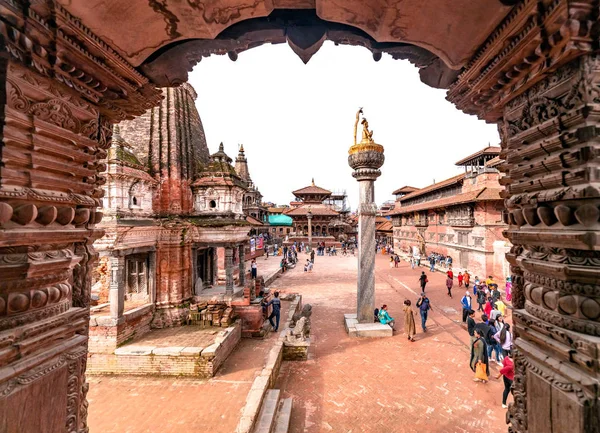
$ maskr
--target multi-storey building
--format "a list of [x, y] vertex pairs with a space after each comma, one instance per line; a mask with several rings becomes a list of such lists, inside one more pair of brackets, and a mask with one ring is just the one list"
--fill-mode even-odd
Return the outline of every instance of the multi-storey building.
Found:
[[507, 240], [503, 237], [502, 232], [506, 227], [502, 215], [504, 208], [499, 181], [501, 175], [498, 171], [500, 148], [490, 146], [457, 162], [456, 166], [465, 166], [465, 172], [437, 183], [418, 189], [411, 187], [403, 187], [393, 192], [397, 197], [394, 209], [387, 214], [392, 216], [394, 245], [395, 249], [422, 255], [427, 255], [433, 252], [452, 257], [454, 267], [459, 270], [468, 269], [472, 275], [482, 276], [493, 275], [497, 278], [503, 278], [509, 274], [508, 264], [504, 256], [510, 246]]

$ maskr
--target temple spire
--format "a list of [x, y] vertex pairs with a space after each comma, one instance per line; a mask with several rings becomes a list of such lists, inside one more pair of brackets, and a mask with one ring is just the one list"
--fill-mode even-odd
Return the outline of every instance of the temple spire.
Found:
[[243, 144], [240, 144], [239, 151], [235, 161], [235, 169], [238, 175], [245, 181], [249, 184], [252, 182], [250, 176], [247, 161], [244, 150]]

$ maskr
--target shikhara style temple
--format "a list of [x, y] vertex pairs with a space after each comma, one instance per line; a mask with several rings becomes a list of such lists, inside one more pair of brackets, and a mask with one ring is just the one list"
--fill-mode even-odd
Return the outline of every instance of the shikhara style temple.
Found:
[[[204, 57], [225, 53], [235, 62], [240, 52], [267, 43], [286, 43], [306, 63], [326, 40], [370, 49], [376, 62], [386, 54], [415, 64], [424, 85], [447, 90], [447, 99], [461, 111], [499, 126], [501, 159], [504, 235], [512, 245], [506, 256], [513, 282], [513, 320], [516, 333], [514, 399], [506, 415], [512, 432], [595, 432], [600, 424], [600, 388], [598, 379], [600, 322], [600, 185], [598, 181], [600, 100], [599, 7], [597, 0], [415, 0], [372, 2], [319, 0], [184, 2], [77, 0], [0, 0], [0, 319], [0, 388], [1, 430], [24, 433], [88, 431], [86, 370], [95, 332], [90, 310], [93, 287], [110, 273], [108, 296], [111, 305], [97, 324], [121, 332], [126, 302], [150, 303], [164, 324], [178, 324], [177, 306], [204, 287], [224, 279], [218, 269], [222, 250], [225, 272], [223, 298], [237, 293], [235, 258], [247, 242], [247, 221], [243, 215], [244, 184], [222, 151], [210, 158], [194, 144], [193, 124], [179, 128], [165, 112], [185, 110], [191, 95], [182, 86], [190, 69]], [[477, 205], [491, 202], [462, 189], [472, 180], [465, 174], [462, 183], [449, 180], [450, 195], [472, 194], [443, 218], [456, 220], [455, 239], [428, 239], [455, 249], [461, 230], [464, 244], [477, 250], [475, 226], [469, 234]], [[424, 202], [435, 197], [417, 191], [400, 203], [412, 210], [412, 225], [440, 212]], [[112, 126], [144, 115], [151, 135], [141, 149], [124, 124], [117, 132]], [[98, 261], [105, 229], [114, 240], [108, 260]], [[124, 217], [102, 208], [107, 186], [111, 192]], [[196, 163], [204, 158], [214, 174], [199, 175]], [[94, 295], [103, 303], [107, 291], [101, 282]], [[127, 248], [118, 248], [123, 236], [132, 239]], [[157, 236], [155, 251], [144, 239]]]
[[[111, 353], [122, 343], [140, 338], [155, 329], [184, 324], [190, 314], [190, 304], [207, 303], [248, 310], [250, 303], [250, 293], [244, 293], [246, 278], [245, 259], [250, 256], [249, 230], [261, 224], [254, 216], [261, 217], [260, 193], [250, 178], [244, 151], [240, 146], [235, 168], [221, 143], [217, 152], [209, 155], [201, 119], [195, 107], [196, 92], [188, 83], [177, 88], [164, 90], [164, 98], [161, 104], [132, 120], [124, 121], [114, 127], [111, 143], [107, 153], [106, 167], [107, 183], [102, 186], [104, 218], [98, 226], [106, 232], [95, 244], [100, 257], [92, 279], [92, 301], [89, 336], [90, 366], [94, 370], [112, 372], [107, 365], [120, 359], [92, 355]], [[244, 333], [260, 332], [262, 324], [246, 321]]]
[[457, 162], [456, 165], [466, 167], [464, 173], [419, 189], [407, 186], [400, 188], [393, 193], [397, 196], [395, 208], [387, 214], [392, 216], [394, 248], [401, 250], [408, 251], [413, 255], [414, 249], [423, 257], [435, 252], [452, 258], [455, 271], [467, 270], [474, 276], [486, 277], [491, 274], [500, 279], [510, 275], [505, 255], [510, 249], [510, 245], [501, 233], [508, 227], [503, 220], [504, 203], [501, 197], [501, 175], [497, 168], [503, 161], [499, 158], [501, 148], [489, 146]]

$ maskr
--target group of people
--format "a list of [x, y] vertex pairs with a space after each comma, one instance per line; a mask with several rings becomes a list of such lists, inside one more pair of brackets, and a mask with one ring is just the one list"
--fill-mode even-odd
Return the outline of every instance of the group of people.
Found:
[[390, 254], [390, 259], [389, 261], [390, 267], [395, 267], [397, 268], [400, 262], [400, 258], [398, 254], [392, 254], [391, 256]]
[[[406, 334], [409, 341], [415, 342], [416, 328], [414, 314], [411, 301], [407, 299], [404, 302], [403, 312], [404, 314], [404, 331]], [[419, 311], [421, 318], [421, 324], [423, 332], [427, 332], [426, 322], [428, 314], [431, 309], [431, 304], [425, 293], [422, 293], [420, 298], [417, 300], [416, 305]], [[380, 309], [375, 309], [374, 314], [374, 321], [389, 325], [396, 332], [395, 321], [389, 314], [388, 307], [385, 303]]]
[[453, 261], [451, 256], [447, 256], [436, 252], [433, 252], [429, 255], [428, 260], [430, 264], [430, 270], [433, 272], [435, 269], [435, 265], [439, 266], [443, 268], [448, 268], [452, 266]]

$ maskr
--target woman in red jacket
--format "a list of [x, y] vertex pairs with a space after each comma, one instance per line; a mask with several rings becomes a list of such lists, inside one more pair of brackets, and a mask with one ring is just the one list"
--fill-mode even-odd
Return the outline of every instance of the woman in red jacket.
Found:
[[505, 356], [502, 361], [503, 367], [496, 378], [499, 379], [502, 375], [504, 384], [504, 388], [502, 400], [502, 407], [507, 408], [506, 402], [507, 400], [508, 394], [512, 392], [511, 388], [514, 380], [514, 364], [512, 360], [509, 356]]

